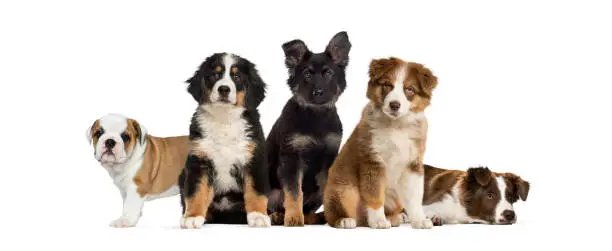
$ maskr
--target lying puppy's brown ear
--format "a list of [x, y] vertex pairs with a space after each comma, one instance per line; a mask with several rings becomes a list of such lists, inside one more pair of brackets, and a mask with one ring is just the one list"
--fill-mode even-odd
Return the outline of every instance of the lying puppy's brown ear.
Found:
[[468, 178], [468, 182], [471, 183], [475, 182], [481, 185], [482, 186], [487, 186], [490, 182], [492, 178], [491, 171], [486, 167], [472, 167], [467, 170]]
[[529, 191], [530, 187], [530, 183], [529, 182], [524, 180], [519, 176], [515, 174], [511, 173], [506, 173], [505, 176], [513, 185], [514, 187], [514, 193], [518, 195], [519, 196], [521, 200], [526, 201]]

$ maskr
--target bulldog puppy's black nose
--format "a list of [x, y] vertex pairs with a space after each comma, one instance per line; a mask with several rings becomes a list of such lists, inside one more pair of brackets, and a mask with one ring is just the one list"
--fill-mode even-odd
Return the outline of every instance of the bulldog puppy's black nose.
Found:
[[502, 213], [503, 218], [508, 222], [510, 223], [515, 221], [516, 216], [514, 211], [510, 210], [504, 210]]
[[231, 90], [230, 89], [228, 86], [220, 86], [218, 89], [218, 91], [221, 96], [226, 96], [224, 97], [228, 96]]
[[389, 103], [389, 108], [393, 111], [395, 112], [398, 111], [401, 106], [401, 104], [397, 101], [393, 101]]
[[321, 96], [323, 94], [323, 90], [319, 88], [315, 89], [314, 89], [312, 93], [313, 95], [314, 96]]
[[111, 149], [116, 145], [116, 141], [112, 139], [108, 139], [105, 141], [105, 145], [107, 149]]

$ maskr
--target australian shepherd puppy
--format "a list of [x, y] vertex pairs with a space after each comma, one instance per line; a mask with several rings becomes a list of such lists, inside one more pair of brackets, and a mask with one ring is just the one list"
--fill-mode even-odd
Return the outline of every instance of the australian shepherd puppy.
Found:
[[[429, 106], [433, 91], [437, 84], [437, 79], [430, 70], [417, 63], [408, 62], [393, 58], [373, 60], [370, 65], [369, 74], [370, 78], [367, 90], [368, 103], [363, 110], [361, 120], [341, 150], [329, 171], [329, 176], [324, 195], [325, 218], [330, 226], [338, 228], [354, 228], [358, 226], [368, 226], [372, 228], [388, 228], [404, 223], [410, 222], [413, 228], [427, 229], [432, 227], [432, 221], [426, 218], [422, 206], [424, 190], [424, 174], [423, 165], [428, 125], [423, 111]], [[404, 208], [407, 213], [407, 218], [401, 213]]]
[[325, 51], [318, 53], [311, 52], [302, 40], [289, 41], [282, 46], [286, 56], [286, 65], [289, 70], [288, 85], [293, 94], [284, 107], [282, 113], [273, 126], [267, 139], [268, 157], [272, 192], [270, 196], [269, 208], [273, 225], [300, 226], [307, 224], [324, 224], [323, 214], [315, 214], [322, 204], [323, 190], [329, 168], [337, 155], [342, 137], [342, 125], [335, 106], [336, 102], [346, 87], [345, 70], [351, 45], [346, 32], [339, 32], [329, 42]]
[[218, 53], [207, 58], [188, 82], [188, 91], [199, 104], [192, 118], [190, 129], [190, 149], [185, 166], [179, 179], [183, 216], [180, 222], [181, 228], [200, 228], [204, 222], [215, 223], [247, 223], [252, 227], [270, 227], [270, 219], [267, 214], [267, 193], [269, 186], [263, 131], [259, 120], [260, 116], [257, 107], [263, 101], [265, 94], [265, 84], [259, 76], [254, 64], [236, 55], [225, 53]]

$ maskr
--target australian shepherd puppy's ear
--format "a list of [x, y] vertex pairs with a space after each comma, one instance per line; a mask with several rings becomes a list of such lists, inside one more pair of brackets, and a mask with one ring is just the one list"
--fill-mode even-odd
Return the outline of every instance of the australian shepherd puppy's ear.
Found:
[[432, 94], [433, 90], [437, 87], [438, 83], [437, 77], [432, 73], [430, 69], [426, 68], [423, 64], [413, 63], [411, 70], [412, 70], [411, 74], [413, 74], [417, 77], [420, 87], [420, 88], [429, 98]]

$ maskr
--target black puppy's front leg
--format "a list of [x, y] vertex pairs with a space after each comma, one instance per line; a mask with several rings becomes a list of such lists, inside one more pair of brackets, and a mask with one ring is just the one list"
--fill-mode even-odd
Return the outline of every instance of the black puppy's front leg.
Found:
[[303, 202], [302, 181], [302, 175], [303, 171], [301, 165], [301, 161], [298, 154], [292, 153], [281, 154], [279, 161], [280, 163], [279, 173], [281, 185], [284, 193], [284, 209], [285, 207], [284, 222], [285, 226], [304, 226]]

